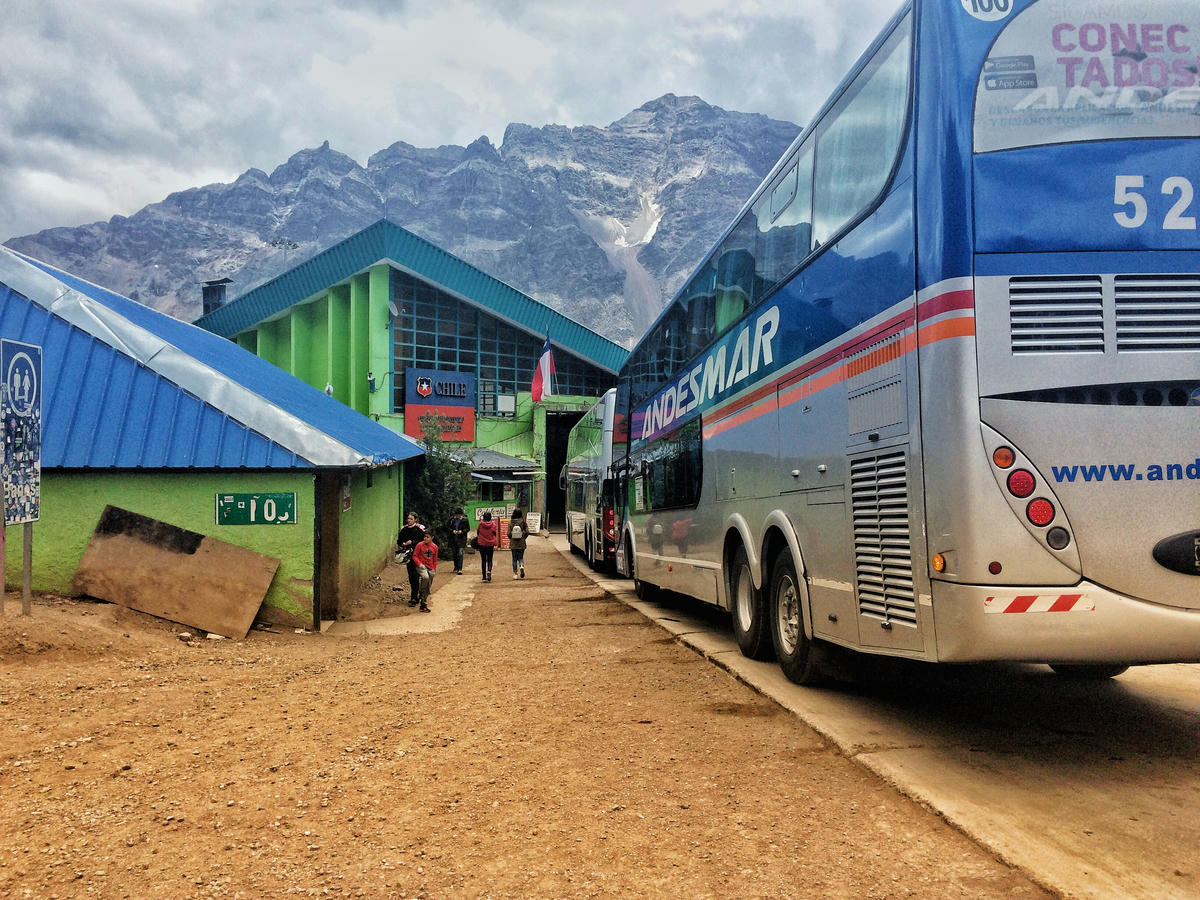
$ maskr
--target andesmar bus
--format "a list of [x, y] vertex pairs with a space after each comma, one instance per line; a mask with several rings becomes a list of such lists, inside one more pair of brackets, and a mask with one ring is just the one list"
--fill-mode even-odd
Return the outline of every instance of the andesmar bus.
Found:
[[914, 0], [904, 5], [801, 134], [631, 355], [620, 376], [618, 433], [627, 477], [620, 563], [645, 591], [668, 588], [729, 609], [741, 651], [759, 659], [775, 655], [788, 677], [803, 684], [819, 676], [831, 646], [931, 661], [1011, 660], [1046, 663], [1065, 676], [1109, 677], [1134, 664], [1200, 660], [1200, 4], [1195, 0]]

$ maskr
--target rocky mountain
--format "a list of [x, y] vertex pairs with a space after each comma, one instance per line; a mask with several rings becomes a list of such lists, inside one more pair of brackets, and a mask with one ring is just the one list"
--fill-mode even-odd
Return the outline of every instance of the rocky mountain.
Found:
[[423, 149], [399, 142], [370, 156], [365, 167], [326, 144], [299, 152], [269, 174], [252, 168], [230, 184], [213, 184], [176, 193], [129, 216], [83, 226], [56, 228], [8, 241], [7, 245], [189, 322], [200, 315], [200, 281], [231, 277], [230, 296], [237, 296], [381, 218], [387, 218], [618, 342], [639, 338], [798, 132], [798, 126], [759, 115], [725, 111], [696, 98], [668, 94], [643, 106], [605, 128], [509, 125], [498, 148], [483, 136], [470, 145]]

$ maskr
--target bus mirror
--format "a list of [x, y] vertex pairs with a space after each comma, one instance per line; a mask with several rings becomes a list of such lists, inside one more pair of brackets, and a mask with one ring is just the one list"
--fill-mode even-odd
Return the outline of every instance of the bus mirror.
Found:
[[560, 471], [559, 484], [560, 489], [565, 491], [567, 486], [567, 465], [564, 465]]

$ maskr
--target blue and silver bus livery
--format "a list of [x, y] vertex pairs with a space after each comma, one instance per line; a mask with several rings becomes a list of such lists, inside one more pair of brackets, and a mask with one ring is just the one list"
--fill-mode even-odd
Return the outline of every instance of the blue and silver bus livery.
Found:
[[621, 566], [646, 590], [668, 588], [728, 609], [743, 653], [777, 659], [788, 677], [803, 684], [820, 676], [823, 651], [830, 646], [928, 661], [1026, 660], [1072, 676], [1111, 676], [1134, 664], [1200, 660], [1200, 553], [1200, 474], [1200, 6], [1190, 0], [1134, 0], [1108, 5], [1076, 0], [912, 0], [904, 5], [791, 147], [630, 356], [620, 375], [627, 480]]

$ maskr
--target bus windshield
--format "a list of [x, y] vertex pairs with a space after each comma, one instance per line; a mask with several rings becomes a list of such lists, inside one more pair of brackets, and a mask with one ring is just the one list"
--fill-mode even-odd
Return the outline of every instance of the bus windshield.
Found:
[[1113, 4], [1067, 4], [1048, 1], [1034, 4], [1015, 17], [994, 42], [980, 73], [975, 95], [974, 144], [976, 153], [1084, 141], [1139, 138], [1195, 137], [1200, 134], [1200, 9], [1195, 0], [1127, 0]]

